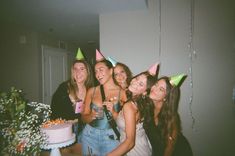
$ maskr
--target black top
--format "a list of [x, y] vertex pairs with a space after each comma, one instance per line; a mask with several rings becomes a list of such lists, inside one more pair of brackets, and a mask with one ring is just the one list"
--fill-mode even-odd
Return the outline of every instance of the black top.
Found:
[[73, 103], [71, 101], [69, 97], [67, 84], [67, 80], [66, 82], [61, 83], [53, 95], [51, 105], [52, 114], [51, 115], [51, 119], [55, 119], [60, 118], [67, 120], [72, 120], [76, 119], [80, 116], [79, 114], [75, 114], [75, 111], [73, 107]]
[[[152, 150], [153, 156], [163, 156], [164, 152], [164, 145], [161, 144], [160, 139], [160, 132], [158, 126], [157, 126], [154, 124], [150, 125], [152, 126], [148, 126], [148, 128], [145, 128], [146, 133], [149, 139], [152, 146]], [[181, 133], [180, 133], [177, 139], [172, 156], [193, 156], [192, 150], [190, 145], [188, 141], [185, 136]]]
[[193, 156], [193, 153], [189, 142], [186, 137], [182, 134], [181, 133], [178, 137], [175, 147], [173, 154], [173, 156]]

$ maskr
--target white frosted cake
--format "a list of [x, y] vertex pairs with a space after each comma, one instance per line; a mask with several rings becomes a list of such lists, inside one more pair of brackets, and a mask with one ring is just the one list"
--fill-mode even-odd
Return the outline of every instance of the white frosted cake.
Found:
[[44, 133], [46, 135], [47, 139], [47, 141], [49, 144], [60, 143], [70, 140], [73, 136], [72, 129], [72, 124], [70, 123], [68, 123], [62, 120], [52, 120], [54, 121], [50, 121], [43, 125], [41, 129], [42, 133]]

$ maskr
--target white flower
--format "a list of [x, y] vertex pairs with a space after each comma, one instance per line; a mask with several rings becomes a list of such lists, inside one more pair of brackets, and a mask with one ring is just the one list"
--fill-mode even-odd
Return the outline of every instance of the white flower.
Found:
[[[42, 134], [40, 130], [41, 125], [49, 119], [51, 111], [50, 106], [42, 103], [34, 102], [26, 103], [25, 101], [25, 106], [29, 107], [33, 111], [27, 111], [24, 109], [17, 109], [20, 111], [14, 111], [18, 101], [20, 107], [23, 103], [24, 105], [24, 101], [21, 95], [22, 91], [20, 90], [12, 89], [10, 93], [11, 96], [6, 96], [0, 95], [0, 117], [5, 117], [7, 112], [12, 118], [0, 121], [0, 126], [3, 127], [0, 132], [3, 137], [4, 142], [3, 152], [7, 153], [10, 155], [36, 155], [41, 150], [40, 147], [41, 145], [45, 145], [46, 143], [45, 135]], [[15, 114], [9, 114], [9, 112], [15, 112]], [[0, 155], [5, 154], [0, 151]], [[12, 97], [15, 98], [16, 99], [12, 99]]]

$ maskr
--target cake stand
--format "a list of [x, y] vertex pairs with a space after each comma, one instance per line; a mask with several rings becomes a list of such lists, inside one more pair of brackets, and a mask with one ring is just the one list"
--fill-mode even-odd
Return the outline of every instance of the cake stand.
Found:
[[51, 149], [50, 156], [61, 156], [61, 154], [59, 148], [65, 147], [70, 145], [74, 143], [76, 139], [76, 135], [74, 133], [72, 137], [72, 138], [64, 142], [58, 143], [49, 144], [41, 147], [42, 149], [49, 150]]

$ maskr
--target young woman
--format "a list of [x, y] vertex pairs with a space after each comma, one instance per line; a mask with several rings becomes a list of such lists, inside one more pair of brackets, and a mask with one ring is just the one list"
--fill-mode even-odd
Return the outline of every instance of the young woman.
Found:
[[132, 78], [132, 73], [128, 66], [122, 63], [118, 62], [117, 62], [114, 68], [114, 70], [113, 74], [115, 83], [122, 87], [124, 90], [128, 88], [129, 85]]
[[154, 81], [153, 80], [153, 76], [151, 76], [148, 72], [144, 72], [139, 74], [132, 79], [128, 88], [128, 92], [130, 92], [130, 96], [128, 101], [123, 105], [123, 109], [120, 112], [116, 120], [118, 126], [120, 130], [121, 136], [120, 143], [118, 147], [108, 154], [108, 156], [118, 156], [122, 155], [133, 156], [150, 156], [151, 154], [151, 146], [143, 128], [144, 106], [150, 99], [146, 96], [150, 90], [151, 87]]
[[187, 140], [183, 135], [181, 131], [181, 123], [178, 111], [178, 107], [180, 95], [180, 91], [178, 86], [172, 85], [170, 82], [170, 78], [166, 77], [161, 77], [163, 78], [158, 79], [156, 83], [152, 86], [151, 91], [149, 97], [153, 100], [154, 106], [149, 105], [148, 112], [145, 114], [149, 116], [145, 118], [145, 122], [144, 126], [147, 134], [150, 140], [153, 150], [153, 155], [156, 156], [193, 156], [192, 151], [190, 146]]
[[81, 121], [81, 116], [79, 113], [75, 113], [75, 107], [77, 102], [83, 102], [85, 98], [87, 90], [87, 89], [91, 87], [93, 83], [93, 78], [90, 66], [89, 65], [85, 60], [75, 60], [72, 65], [71, 68], [71, 78], [65, 82], [61, 83], [53, 95], [52, 99], [51, 108], [52, 112], [51, 119], [55, 119], [59, 118], [67, 120], [70, 120], [73, 124], [74, 122], [74, 130], [77, 135], [78, 140], [78, 144], [80, 142], [78, 137], [79, 137], [78, 133], [80, 133], [82, 129], [83, 124]]
[[[87, 123], [84, 129], [82, 136], [82, 151], [83, 155], [97, 155], [101, 156], [105, 155], [109, 152], [116, 148], [119, 143], [117, 139], [116, 135], [113, 130], [106, 117], [105, 113], [101, 111], [101, 114], [98, 113], [98, 109], [103, 108], [103, 103], [106, 103], [109, 112], [108, 113], [115, 117], [119, 112], [122, 105], [121, 101], [126, 101], [126, 96], [124, 90], [119, 87], [119, 86], [115, 84], [112, 76], [113, 72], [113, 67], [110, 61], [104, 59], [95, 63], [95, 76], [98, 81], [100, 85], [89, 89], [85, 101], [85, 108], [82, 114], [83, 121]], [[101, 90], [100, 90], [102, 84], [106, 98], [106, 102], [102, 101]]]

